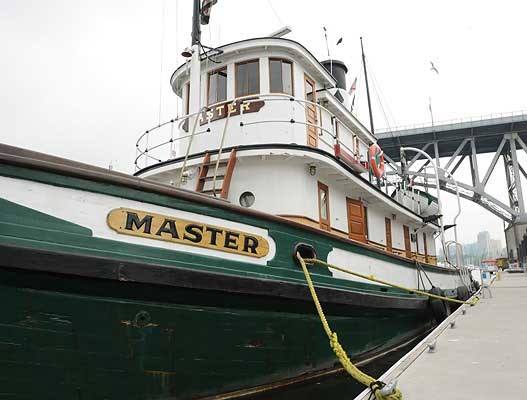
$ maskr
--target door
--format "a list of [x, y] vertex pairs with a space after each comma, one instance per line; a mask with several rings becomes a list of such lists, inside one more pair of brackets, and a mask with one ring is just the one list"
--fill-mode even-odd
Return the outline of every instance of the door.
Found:
[[347, 198], [347, 209], [348, 221], [349, 237], [354, 240], [362, 242], [366, 242], [365, 216], [364, 209], [362, 203], [358, 201], [353, 199]]
[[426, 233], [423, 232], [423, 240], [424, 248], [425, 262], [428, 262], [428, 258], [427, 243]]
[[319, 218], [320, 228], [329, 231], [331, 230], [330, 220], [329, 205], [329, 192], [328, 187], [324, 184], [318, 181], [318, 194], [319, 214]]
[[409, 227], [405, 225], [403, 225], [404, 234], [405, 254], [407, 258], [411, 258], [412, 254], [411, 253], [411, 247], [410, 236]]
[[[315, 126], [318, 125], [317, 112], [317, 108], [314, 104], [306, 103], [306, 114], [307, 140], [307, 145], [311, 147], [318, 147], [318, 128]], [[315, 83], [309, 76], [305, 75], [305, 100], [316, 104], [316, 94]]]
[[394, 251], [393, 250], [392, 241], [391, 224], [391, 220], [389, 218], [385, 218], [385, 222], [386, 240], [386, 250], [390, 252]]

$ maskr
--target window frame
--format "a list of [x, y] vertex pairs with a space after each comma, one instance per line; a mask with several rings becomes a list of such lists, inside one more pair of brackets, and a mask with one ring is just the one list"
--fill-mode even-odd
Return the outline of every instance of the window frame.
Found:
[[[242, 61], [235, 63], [234, 84], [234, 92], [235, 98], [243, 97], [248, 96], [255, 95], [259, 95], [261, 86], [260, 83], [260, 59], [258, 58], [254, 58], [256, 59], [251, 59]], [[238, 78], [237, 80], [238, 74], [238, 70], [240, 65], [242, 65], [247, 64], [255, 62], [256, 62], [257, 65], [258, 77], [257, 79], [258, 85], [257, 91], [254, 93], [249, 93], [241, 95], [238, 95]], [[247, 88], [248, 86], [248, 81], [247, 83]]]
[[[207, 105], [212, 105], [221, 102], [227, 101], [228, 95], [227, 96], [228, 82], [228, 71], [227, 66], [223, 66], [214, 70], [209, 71], [207, 75], [207, 95], [206, 99], [207, 101]], [[225, 69], [226, 75], [226, 76], [225, 99], [213, 102], [209, 102], [210, 90], [210, 79], [213, 74], [217, 74]], [[217, 90], [216, 91], [216, 99], [217, 97]], [[216, 87], [217, 88], [217, 84]]]
[[189, 115], [190, 101], [190, 81], [185, 84], [186, 95], [185, 104], [185, 115]]
[[424, 250], [425, 262], [429, 263], [429, 258], [427, 242], [427, 237], [426, 232], [423, 232], [423, 244]]
[[[385, 227], [386, 247], [386, 251], [393, 253], [393, 242], [392, 225], [392, 221], [389, 217], [385, 217]], [[389, 228], [389, 233], [388, 230], [388, 226]]]
[[[294, 83], [294, 74], [293, 61], [290, 60], [286, 58], [278, 57], [271, 57], [268, 59], [269, 73], [269, 93], [273, 93], [289, 95], [294, 97], [295, 88]], [[271, 91], [271, 61], [279, 61], [284, 62], [290, 64], [291, 74], [291, 93], [287, 93], [284, 91]], [[282, 90], [283, 88], [283, 77], [282, 79]]]
[[365, 206], [363, 203], [364, 222], [364, 226], [365, 226], [364, 230], [366, 242], [366, 244], [369, 240], [369, 233], [368, 214], [368, 206]]
[[[330, 204], [329, 197], [329, 190], [328, 186], [317, 180], [317, 190], [318, 202], [319, 220], [320, 228], [331, 232]], [[325, 219], [322, 218], [322, 211], [321, 192], [326, 192], [326, 214], [327, 218]]]

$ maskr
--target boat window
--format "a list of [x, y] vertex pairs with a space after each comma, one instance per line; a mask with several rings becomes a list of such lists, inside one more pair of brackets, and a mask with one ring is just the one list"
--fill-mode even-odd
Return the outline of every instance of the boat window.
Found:
[[269, 59], [270, 81], [270, 92], [275, 93], [282, 93], [286, 94], [293, 95], [292, 67], [292, 62], [287, 60], [279, 59]]
[[360, 156], [360, 149], [359, 138], [355, 135], [353, 135], [353, 143], [354, 153], [357, 158], [361, 157]]
[[240, 195], [239, 202], [242, 207], [246, 207], [246, 208], [250, 207], [254, 204], [255, 200], [255, 197], [253, 193], [248, 191], [246, 191]]
[[330, 230], [329, 205], [329, 194], [328, 187], [322, 183], [318, 181], [318, 191], [319, 211], [319, 215], [321, 229]]
[[253, 94], [258, 94], [260, 90], [259, 73], [259, 59], [255, 60], [251, 60], [236, 64], [235, 72], [236, 78], [235, 77], [236, 87], [236, 97], [246, 96]]
[[306, 79], [305, 82], [305, 88], [306, 100], [312, 102], [314, 102], [314, 98], [315, 88], [314, 83]]
[[227, 100], [226, 99], [227, 95], [227, 69], [228, 68], [224, 67], [220, 69], [215, 71], [209, 72], [208, 79], [208, 104], [212, 104]]

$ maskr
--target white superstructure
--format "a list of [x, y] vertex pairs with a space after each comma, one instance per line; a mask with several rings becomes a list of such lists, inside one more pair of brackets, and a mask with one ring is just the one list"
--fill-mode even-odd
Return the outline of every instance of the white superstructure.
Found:
[[[439, 227], [423, 221], [422, 216], [435, 213], [429, 201], [416, 192], [379, 189], [370, 175], [368, 150], [376, 138], [350, 113], [345, 83], [336, 81], [324, 66], [305, 48], [297, 42], [281, 38], [259, 38], [232, 43], [219, 48], [207, 57], [202, 55], [198, 83], [191, 80], [191, 64], [185, 63], [175, 71], [171, 79], [172, 89], [182, 100], [185, 115], [153, 129], [143, 135], [138, 142], [137, 176], [220, 197], [232, 203], [292, 219], [403, 257], [413, 258], [432, 264], [436, 263], [435, 234]], [[333, 68], [344, 68], [342, 63], [336, 61]], [[199, 99], [191, 98], [193, 93], [199, 93]], [[195, 84], [200, 90], [191, 90]]]

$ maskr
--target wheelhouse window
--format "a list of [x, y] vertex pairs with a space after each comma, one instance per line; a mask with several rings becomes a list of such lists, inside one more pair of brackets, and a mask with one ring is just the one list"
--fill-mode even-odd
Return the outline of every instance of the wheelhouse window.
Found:
[[236, 97], [245, 96], [255, 94], [259, 94], [260, 89], [259, 68], [259, 60], [258, 59], [254, 60], [251, 60], [235, 64], [235, 81], [236, 85], [235, 93]]
[[318, 192], [319, 214], [320, 228], [330, 231], [330, 225], [329, 202], [329, 191], [327, 186], [320, 182], [318, 182]]
[[269, 61], [270, 81], [270, 92], [275, 93], [282, 93], [286, 94], [293, 95], [292, 62], [288, 60], [280, 59], [275, 59], [271, 58]]
[[227, 95], [227, 69], [228, 68], [224, 67], [220, 69], [215, 71], [209, 72], [208, 77], [208, 104], [212, 104], [227, 100], [226, 99]]

